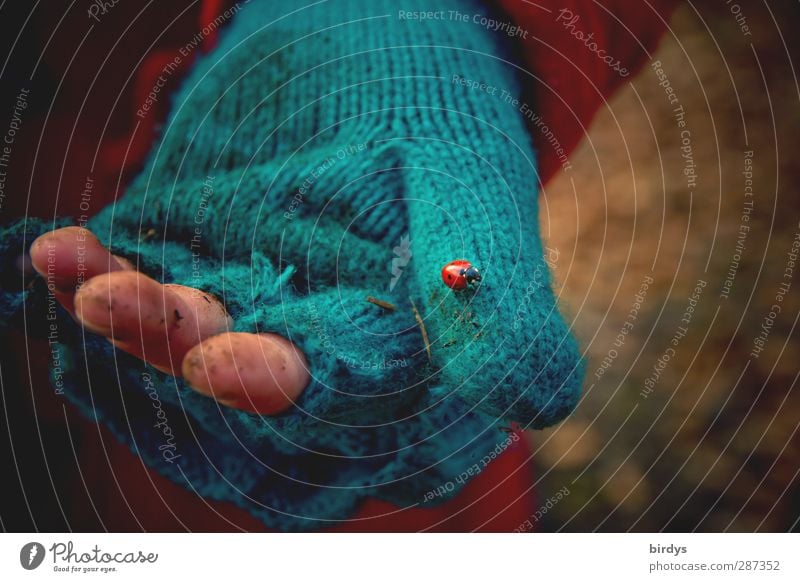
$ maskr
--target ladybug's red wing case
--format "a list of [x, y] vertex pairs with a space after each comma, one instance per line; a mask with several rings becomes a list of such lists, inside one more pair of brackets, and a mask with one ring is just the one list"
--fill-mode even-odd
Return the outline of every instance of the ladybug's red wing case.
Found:
[[465, 289], [472, 283], [481, 280], [480, 272], [468, 260], [462, 259], [457, 259], [445, 265], [442, 270], [442, 279], [445, 285], [455, 290], [461, 290]]

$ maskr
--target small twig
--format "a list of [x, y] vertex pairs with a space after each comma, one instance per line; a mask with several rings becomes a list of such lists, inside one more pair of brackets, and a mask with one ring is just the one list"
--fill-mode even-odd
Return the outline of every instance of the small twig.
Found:
[[426, 328], [413, 300], [409, 298], [415, 318], [417, 322], [420, 329], [429, 361], [433, 361], [432, 360], [431, 350]]
[[150, 228], [146, 231], [142, 230], [140, 233], [140, 238], [144, 243], [144, 241], [148, 241], [153, 238], [157, 236], [157, 232], [154, 228]]
[[382, 300], [376, 298], [371, 296], [367, 296], [366, 300], [371, 303], [390, 311], [396, 311], [396, 306], [389, 302]]

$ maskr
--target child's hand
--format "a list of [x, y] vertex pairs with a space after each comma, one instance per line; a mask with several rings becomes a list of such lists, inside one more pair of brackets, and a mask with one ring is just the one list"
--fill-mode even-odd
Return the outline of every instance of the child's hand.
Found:
[[[124, 194], [87, 222], [98, 238], [82, 242], [83, 230], [70, 228], [48, 233], [31, 250], [36, 268], [57, 284], [62, 303], [86, 326], [133, 355], [117, 359], [104, 339], [81, 337], [71, 325], [58, 334], [56, 352], [65, 396], [127, 443], [149, 465], [202, 496], [236, 502], [275, 527], [305, 529], [348, 517], [364, 497], [376, 497], [399, 505], [434, 504], [449, 496], [511, 444], [497, 424], [514, 421], [527, 428], [549, 427], [569, 414], [579, 400], [583, 367], [580, 352], [553, 294], [538, 225], [536, 157], [518, 103], [462, 85], [461, 79], [519, 96], [521, 83], [502, 37], [458, 21], [413, 22], [399, 18], [391, 1], [350, 1], [285, 14], [278, 2], [253, 2], [231, 23], [216, 50], [199, 59], [176, 96], [158, 144]], [[443, 265], [465, 258], [480, 268], [483, 279], [469, 290], [453, 291], [440, 277]], [[41, 222], [13, 224], [4, 243], [7, 254], [53, 227]], [[43, 303], [42, 284], [8, 295], [9, 315]], [[484, 13], [483, 5], [465, 0], [444, 2], [461, 13]], [[137, 366], [136, 356], [186, 381]], [[169, 429], [153, 422], [154, 397]], [[180, 464], [164, 457], [164, 445], [180, 451]], [[392, 303], [397, 309], [384, 309], [367, 301], [369, 295]], [[109, 254], [122, 255], [147, 277]], [[85, 267], [85, 283], [78, 288], [79, 266]], [[218, 400], [196, 396], [185, 383]]]
[[[118, 348], [145, 360], [162, 371], [184, 377], [198, 392], [216, 398], [221, 404], [263, 414], [275, 414], [287, 409], [309, 383], [308, 367], [303, 353], [289, 341], [276, 334], [231, 333], [231, 317], [216, 298], [200, 290], [180, 285], [163, 285], [135, 270], [126, 260], [114, 256], [88, 231], [79, 227], [67, 227], [42, 235], [33, 243], [30, 253], [34, 268], [43, 276], [49, 276], [56, 286], [56, 298], [86, 329], [104, 336]], [[83, 270], [83, 284], [79, 285], [79, 264]]]

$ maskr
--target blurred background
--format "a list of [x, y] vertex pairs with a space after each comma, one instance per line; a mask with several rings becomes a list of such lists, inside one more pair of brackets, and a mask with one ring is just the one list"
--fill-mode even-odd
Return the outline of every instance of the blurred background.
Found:
[[[586, 353], [587, 375], [584, 398], [573, 416], [557, 427], [528, 434], [537, 469], [537, 529], [547, 531], [797, 531], [800, 518], [800, 402], [797, 385], [800, 363], [796, 326], [800, 307], [800, 265], [791, 245], [800, 238], [800, 163], [800, 92], [796, 72], [800, 3], [789, 1], [768, 2], [682, 1], [665, 19], [661, 41], [642, 48], [647, 56], [640, 71], [624, 80], [586, 126], [566, 168], [551, 172], [542, 190], [541, 224], [563, 311]], [[58, 215], [78, 215], [87, 177], [94, 181], [90, 214], [114, 199], [137, 170], [167, 112], [168, 98], [157, 102], [151, 115], [138, 119], [131, 115], [177, 48], [225, 9], [223, 1], [165, 3], [138, 18], [147, 7], [121, 2], [103, 11], [98, 3], [53, 2], [47, 10], [32, 11], [25, 1], [0, 5], [0, 35], [5, 43], [0, 119], [10, 118], [23, 93], [26, 104], [10, 155], [11, 170], [3, 183], [2, 220], [27, 215], [53, 217], [58, 192]], [[2, 530], [95, 530], [116, 522], [123, 529], [141, 529], [136, 515], [176, 512], [190, 529], [199, 529], [213, 509], [204, 505], [184, 506], [179, 487], [155, 478], [103, 429], [82, 419], [47, 385], [47, 342], [31, 343], [13, 332], [2, 337], [2, 414], [0, 418], [0, 466], [7, 468], [0, 508]], [[120, 484], [154, 494], [120, 497]], [[233, 509], [225, 514], [245, 528], [254, 525]], [[177, 87], [184, 68], [176, 71], [164, 93]], [[211, 50], [216, 38], [212, 33], [197, 51]], [[97, 5], [94, 20], [86, 13]], [[557, 88], [569, 95], [570, 84]]]
[[[649, 64], [603, 106], [571, 160], [573, 170], [557, 175], [545, 188], [542, 222], [560, 289], [562, 308], [570, 314], [589, 361], [585, 395], [575, 415], [561, 426], [533, 435], [543, 494], [567, 487], [570, 492], [542, 517], [545, 529], [568, 531], [693, 531], [797, 531], [800, 514], [800, 440], [797, 433], [800, 418], [798, 309], [800, 305], [800, 263], [792, 265], [792, 244], [800, 234], [800, 110], [796, 70], [799, 43], [792, 30], [800, 20], [798, 2], [731, 3], [722, 1], [680, 3], [652, 59], [659, 61], [680, 104], [670, 104], [657, 72]], [[699, 280], [705, 282], [688, 325], [682, 321]], [[766, 318], [769, 331], [763, 350], [752, 355]], [[683, 130], [690, 131], [691, 159], [684, 149]], [[675, 108], [683, 106], [686, 126], [679, 128]], [[696, 186], [683, 171], [693, 162]], [[687, 328], [675, 347], [670, 341]], [[653, 282], [638, 298], [649, 276]], [[781, 312], [771, 318], [775, 303]]]

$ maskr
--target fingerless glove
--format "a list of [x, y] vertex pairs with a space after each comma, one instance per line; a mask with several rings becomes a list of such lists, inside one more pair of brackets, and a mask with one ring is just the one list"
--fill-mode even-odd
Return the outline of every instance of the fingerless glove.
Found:
[[[227, 408], [73, 325], [66, 316], [59, 318], [59, 378], [69, 399], [91, 418], [106, 425], [153, 469], [205, 497], [235, 502], [274, 528], [298, 530], [326, 527], [348, 518], [361, 498], [378, 497], [403, 507], [437, 503], [450, 496], [510, 442], [502, 427], [511, 420], [531, 429], [552, 425], [570, 413], [579, 396], [583, 370], [577, 347], [557, 308], [542, 250], [537, 217], [537, 173], [534, 153], [520, 108], [522, 72], [514, 65], [509, 38], [484, 26], [476, 15], [494, 18], [482, 4], [468, 0], [439, 0], [435, 13], [421, 0], [332, 0], [297, 9], [281, 2], [255, 0], [239, 4], [215, 51], [199, 59], [174, 99], [171, 114], [144, 169], [121, 199], [90, 220], [88, 227], [111, 249], [157, 280], [201, 288], [221, 298], [240, 332], [278, 332], [305, 352], [313, 379], [294, 407], [279, 416], [267, 417]], [[444, 286], [440, 271], [449, 260], [466, 258], [481, 270], [482, 281], [461, 292]], [[4, 316], [45, 304], [43, 285], [20, 292], [4, 291]], [[2, 239], [6, 257], [52, 225], [29, 222], [7, 228]], [[366, 301], [369, 295], [396, 305], [394, 312]]]

